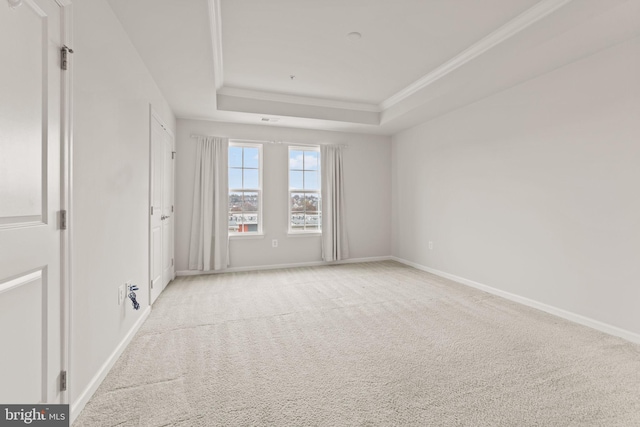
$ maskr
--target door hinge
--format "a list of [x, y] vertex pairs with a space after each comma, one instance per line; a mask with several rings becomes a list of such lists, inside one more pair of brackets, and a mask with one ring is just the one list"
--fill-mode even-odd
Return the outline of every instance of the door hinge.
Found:
[[175, 156], [176, 152], [174, 151], [172, 151], [172, 159], [175, 159]]
[[60, 376], [60, 391], [67, 391], [67, 371], [61, 371]]
[[152, 205], [150, 208], [150, 214], [153, 215], [154, 213], [154, 209]]
[[67, 70], [68, 68], [68, 54], [75, 52], [71, 49], [65, 45], [61, 48], [61, 69], [63, 70]]
[[62, 230], [66, 230], [67, 228], [67, 212], [66, 210], [63, 210], [59, 211], [59, 229]]
[[174, 207], [172, 204], [171, 209], [172, 214], [174, 211]]
[[174, 260], [172, 257], [171, 264], [173, 267], [174, 265]]
[[154, 285], [153, 287], [153, 279], [152, 281], [151, 279], [150, 284], [151, 289], [153, 289]]

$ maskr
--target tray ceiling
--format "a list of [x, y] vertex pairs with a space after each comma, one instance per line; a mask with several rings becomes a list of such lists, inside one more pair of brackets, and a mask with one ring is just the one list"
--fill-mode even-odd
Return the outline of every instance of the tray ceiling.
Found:
[[[458, 0], [398, 0], [393, 2], [369, 0], [271, 0], [109, 0], [112, 8], [178, 117], [283, 126], [391, 134], [541, 74], [638, 33], [637, 19], [640, 1], [635, 0]], [[362, 37], [347, 36], [355, 31]]]

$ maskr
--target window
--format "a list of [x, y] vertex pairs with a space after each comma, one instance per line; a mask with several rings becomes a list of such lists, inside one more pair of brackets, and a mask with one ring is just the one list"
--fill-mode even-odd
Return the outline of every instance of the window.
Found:
[[320, 165], [320, 152], [319, 147], [299, 147], [291, 146], [289, 152], [289, 232], [321, 232], [321, 196]]
[[229, 234], [251, 233], [258, 234], [262, 232], [262, 145], [245, 143], [238, 141], [229, 142], [228, 166], [229, 198]]

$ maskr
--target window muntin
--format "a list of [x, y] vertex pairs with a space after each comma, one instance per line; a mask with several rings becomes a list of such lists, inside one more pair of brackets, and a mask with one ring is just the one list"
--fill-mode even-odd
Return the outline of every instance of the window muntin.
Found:
[[233, 235], [258, 234], [262, 232], [262, 145], [231, 141], [229, 144], [228, 161], [229, 201], [229, 233]]
[[309, 232], [321, 232], [321, 188], [320, 165], [320, 152], [319, 147], [299, 147], [291, 146], [289, 150], [289, 231], [298, 233]]

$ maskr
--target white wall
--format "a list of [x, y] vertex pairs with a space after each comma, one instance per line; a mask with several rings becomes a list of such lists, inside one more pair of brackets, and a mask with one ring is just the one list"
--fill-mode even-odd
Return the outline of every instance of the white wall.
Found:
[[[640, 335], [640, 248], [640, 200], [638, 193], [640, 172], [640, 39], [635, 38], [399, 134], [393, 137], [393, 256], [583, 316]], [[433, 250], [428, 250], [428, 241], [433, 241]]]
[[[246, 125], [194, 120], [178, 120], [176, 142], [177, 157], [176, 170], [176, 249], [175, 253], [176, 271], [188, 270], [188, 252], [191, 221], [196, 140], [189, 137], [193, 134], [223, 136], [240, 139], [272, 140], [311, 144], [332, 143], [349, 145], [344, 154], [345, 190], [347, 201], [347, 219], [351, 258], [360, 258], [389, 256], [391, 249], [391, 204], [390, 164], [391, 148], [390, 137], [253, 125]], [[235, 239], [230, 242], [230, 268], [251, 267], [316, 262], [321, 261], [321, 244], [319, 236], [287, 236], [288, 197], [287, 181], [288, 167], [287, 145], [281, 144], [265, 144], [263, 149], [264, 163], [263, 239]], [[272, 239], [279, 239], [279, 248], [271, 248]]]
[[[70, 386], [70, 402], [75, 405], [96, 385], [93, 380], [148, 306], [148, 282], [149, 130], [149, 104], [153, 105], [171, 128], [175, 129], [175, 118], [134, 48], [105, 0], [73, 0], [74, 38], [72, 65], [74, 84], [73, 200], [72, 215], [73, 249], [72, 320]], [[117, 287], [130, 280], [140, 288], [138, 295], [142, 308], [136, 313], [128, 301], [122, 306], [117, 304]]]

